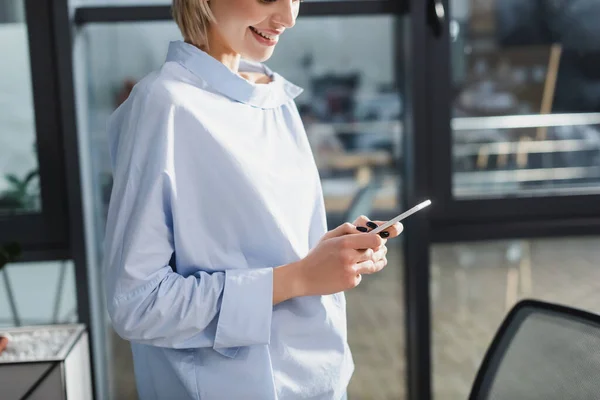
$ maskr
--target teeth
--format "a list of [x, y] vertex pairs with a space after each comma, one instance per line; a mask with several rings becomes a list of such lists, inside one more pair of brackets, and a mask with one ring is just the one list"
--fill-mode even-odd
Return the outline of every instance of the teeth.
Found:
[[258, 31], [256, 28], [252, 27], [250, 27], [254, 32], [263, 37], [269, 40], [274, 40], [274, 37], [271, 36]]

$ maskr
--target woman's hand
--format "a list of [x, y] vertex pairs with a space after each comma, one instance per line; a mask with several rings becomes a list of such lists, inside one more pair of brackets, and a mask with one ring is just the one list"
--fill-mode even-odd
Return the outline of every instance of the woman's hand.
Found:
[[360, 283], [362, 274], [371, 274], [379, 271], [384, 268], [387, 263], [385, 256], [387, 249], [384, 244], [384, 239], [377, 235], [367, 235], [360, 232], [353, 225], [346, 223], [329, 232], [329, 238], [323, 238], [317, 246], [311, 250], [305, 258], [298, 262], [299, 290], [302, 296], [332, 294], [356, 287]]
[[[351, 224], [344, 224], [326, 233], [321, 240], [322, 241], [336, 237], [339, 237], [348, 234], [352, 234], [358, 231], [363, 233], [368, 232], [385, 223], [387, 221], [371, 221], [364, 215], [359, 217]], [[384, 266], [387, 265], [387, 260], [385, 257], [387, 250], [386, 244], [388, 239], [398, 237], [403, 231], [403, 226], [401, 223], [397, 223], [378, 234], [384, 239], [381, 246], [374, 250], [374, 256], [372, 260], [374, 263], [383, 262]]]
[[[361, 216], [356, 220], [355, 224], [345, 223], [326, 233], [304, 259], [292, 264], [276, 268], [274, 272], [274, 281], [273, 304], [278, 303], [294, 297], [314, 295], [327, 295], [347, 290], [356, 287], [362, 280], [362, 274], [370, 274], [378, 272], [387, 265], [386, 255], [388, 250], [386, 246], [387, 239], [382, 237], [392, 238], [398, 236], [403, 230], [402, 224], [398, 223], [378, 235], [364, 234], [385, 221], [375, 221], [376, 226], [371, 223], [368, 218]], [[361, 226], [366, 229], [356, 229]]]

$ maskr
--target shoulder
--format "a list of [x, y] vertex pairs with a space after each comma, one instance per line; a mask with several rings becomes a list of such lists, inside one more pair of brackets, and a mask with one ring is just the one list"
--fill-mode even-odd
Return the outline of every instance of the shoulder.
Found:
[[174, 105], [166, 95], [160, 85], [158, 73], [154, 72], [145, 77], [135, 84], [125, 101], [112, 113], [107, 124], [108, 137], [111, 144], [112, 153], [116, 154], [119, 149], [121, 154], [126, 148], [128, 153], [134, 152], [135, 147], [140, 145], [144, 146], [150, 141], [156, 142], [155, 138], [168, 118], [170, 111]]
[[205, 82], [193, 74], [177, 62], [165, 62], [161, 68], [147, 75], [135, 85], [127, 101], [142, 103], [149, 106], [168, 107], [176, 107], [185, 104], [192, 93], [194, 97], [205, 95], [210, 95]]
[[110, 122], [113, 123], [119, 120], [143, 113], [150, 109], [154, 110], [162, 108], [167, 108], [174, 103], [169, 93], [165, 80], [160, 71], [154, 71], [143, 78], [134, 85], [124, 100], [111, 115]]
[[190, 107], [190, 99], [194, 98], [196, 106], [199, 100], [203, 103], [205, 96], [207, 101], [210, 94], [202, 89], [202, 82], [177, 63], [167, 62], [159, 69], [147, 75], [137, 82], [124, 102], [114, 111], [109, 120], [109, 126], [113, 126], [130, 121], [140, 120], [141, 124], [145, 120], [155, 120], [160, 117], [167, 117], [174, 118], [181, 114], [181, 110]]
[[173, 70], [177, 66], [165, 64], [161, 69], [150, 74], [143, 78], [134, 88], [132, 95], [132, 102], [138, 102], [146, 106], [163, 108], [164, 107], [169, 108], [178, 105], [183, 88], [188, 85], [182, 77]]
[[125, 158], [145, 155], [149, 153], [155, 153], [167, 144], [173, 125], [173, 120], [176, 116], [177, 103], [178, 99], [174, 94], [178, 91], [171, 88], [173, 84], [161, 69], [147, 75], [134, 85], [126, 100], [112, 113], [107, 124], [108, 137], [113, 157], [117, 157], [117, 154], [125, 154]]

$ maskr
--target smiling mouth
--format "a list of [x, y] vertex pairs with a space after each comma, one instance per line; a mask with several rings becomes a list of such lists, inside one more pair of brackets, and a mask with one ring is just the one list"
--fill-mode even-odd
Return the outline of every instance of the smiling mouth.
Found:
[[270, 41], [276, 41], [277, 36], [272, 36], [265, 33], [263, 33], [259, 31], [255, 28], [251, 26], [250, 25], [250, 30], [254, 32], [256, 34]]

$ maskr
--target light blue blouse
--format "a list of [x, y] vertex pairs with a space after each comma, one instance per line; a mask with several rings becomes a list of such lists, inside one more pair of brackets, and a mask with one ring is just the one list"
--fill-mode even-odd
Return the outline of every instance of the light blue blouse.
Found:
[[272, 306], [273, 267], [300, 260], [314, 246], [327, 230], [321, 182], [294, 99], [302, 90], [259, 63], [241, 62], [240, 71], [261, 71], [273, 77], [270, 84], [252, 84], [197, 48], [183, 42], [171, 42], [165, 65], [139, 82], [126, 102], [115, 111], [108, 124], [114, 180], [107, 222], [104, 252], [108, 309], [116, 333], [132, 343], [137, 387], [141, 399], [250, 400], [341, 399], [354, 369], [346, 338], [345, 298], [342, 292], [329, 296], [300, 297]]

